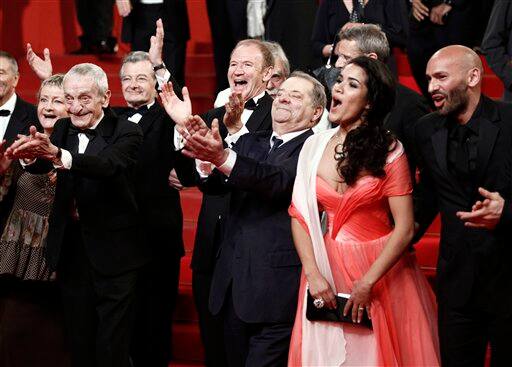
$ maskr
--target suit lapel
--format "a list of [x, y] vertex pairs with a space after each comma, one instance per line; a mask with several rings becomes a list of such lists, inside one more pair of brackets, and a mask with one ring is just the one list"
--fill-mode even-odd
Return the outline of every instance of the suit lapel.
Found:
[[261, 127], [266, 118], [271, 112], [271, 106], [273, 99], [266, 93], [258, 102], [258, 106], [251, 115], [246, 124], [247, 129], [251, 132], [253, 132], [261, 130]]
[[112, 135], [116, 126], [116, 118], [112, 116], [109, 112], [105, 111], [105, 116], [98, 125], [96, 129], [97, 133], [95, 137], [88, 144], [84, 154], [91, 155], [96, 155], [104, 149], [108, 144], [107, 142]]
[[500, 130], [499, 126], [495, 122], [500, 120], [498, 111], [493, 104], [491, 104], [483, 97], [483, 110], [482, 116], [490, 116], [489, 119], [481, 117], [479, 123], [478, 153], [477, 170], [477, 183], [480, 184], [488, 167], [488, 162], [490, 158], [496, 141]]
[[[8, 143], [14, 141], [19, 133], [24, 132], [25, 126], [25, 122], [28, 116], [28, 114], [25, 108], [23, 108], [20, 97], [17, 95], [15, 107], [12, 114], [7, 127], [6, 131], [4, 135], [4, 139], [6, 139]], [[37, 121], [33, 121], [32, 124], [37, 126]]]
[[[302, 145], [309, 136], [313, 135], [313, 130], [309, 129], [298, 136], [287, 142], [283, 144], [268, 156], [267, 161], [272, 162], [278, 162], [282, 159], [288, 158], [298, 147]], [[267, 142], [267, 147], [269, 144]]]
[[159, 117], [161, 112], [161, 107], [157, 104], [156, 100], [154, 104], [151, 108], [150, 108], [148, 112], [144, 115], [138, 123], [142, 130], [144, 135], [145, 136], [150, 129], [155, 120]]
[[452, 176], [448, 170], [447, 165], [447, 150], [448, 134], [448, 130], [446, 127], [446, 119], [443, 119], [443, 121], [438, 127], [437, 131], [435, 131], [431, 138], [433, 150], [438, 164], [441, 170], [447, 177]]

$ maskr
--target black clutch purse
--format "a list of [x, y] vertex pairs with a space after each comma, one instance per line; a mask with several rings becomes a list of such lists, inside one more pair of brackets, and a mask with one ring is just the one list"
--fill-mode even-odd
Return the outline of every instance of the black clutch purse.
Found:
[[311, 321], [321, 321], [342, 322], [349, 323], [366, 327], [372, 330], [372, 323], [368, 316], [366, 309], [364, 310], [362, 318], [361, 323], [353, 323], [350, 312], [347, 316], [343, 316], [343, 310], [349, 298], [338, 295], [335, 296], [337, 305], [335, 309], [330, 309], [325, 306], [321, 308], [315, 307], [314, 303], [314, 299], [308, 290], [307, 298], [306, 313], [306, 318]]

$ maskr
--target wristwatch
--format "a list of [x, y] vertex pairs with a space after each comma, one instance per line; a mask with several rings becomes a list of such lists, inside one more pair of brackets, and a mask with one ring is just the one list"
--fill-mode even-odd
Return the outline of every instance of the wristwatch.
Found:
[[154, 66], [153, 67], [153, 71], [155, 72], [162, 69], [166, 69], [166, 67], [165, 63], [162, 62], [161, 64]]

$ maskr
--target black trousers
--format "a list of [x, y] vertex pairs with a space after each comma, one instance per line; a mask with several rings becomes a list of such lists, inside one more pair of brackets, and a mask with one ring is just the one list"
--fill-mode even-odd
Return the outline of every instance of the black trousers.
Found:
[[129, 359], [129, 346], [133, 322], [133, 305], [137, 275], [136, 270], [113, 276], [105, 276], [98, 273], [91, 265], [87, 257], [81, 237], [79, 224], [73, 222], [66, 230], [61, 256], [59, 261], [58, 278], [61, 288], [67, 337], [70, 344], [72, 367], [127, 367], [131, 365]]
[[199, 319], [199, 323], [201, 338], [205, 352], [205, 362], [206, 366], [211, 367], [227, 366], [224, 342], [224, 329], [223, 322], [221, 317], [212, 315], [208, 308], [210, 291], [212, 278], [212, 274], [208, 273], [204, 273], [194, 270], [192, 274], [192, 284], [194, 299]]
[[274, 367], [286, 366], [293, 323], [247, 323], [240, 319], [237, 314], [234, 307], [230, 289], [226, 298], [224, 307], [222, 312], [224, 320], [224, 330], [226, 353], [228, 360], [228, 366], [233, 367], [265, 367], [276, 366]]
[[[133, 10], [133, 22], [131, 46], [133, 51], [149, 51], [150, 45], [150, 37], [155, 34], [156, 22], [159, 18], [163, 19], [162, 14], [163, 4], [144, 4], [136, 3]], [[186, 50], [186, 40], [178, 41], [165, 36], [164, 41], [162, 58], [167, 67], [181, 87], [185, 85], [185, 72]]]
[[114, 0], [75, 0], [76, 11], [78, 20], [83, 32], [82, 37], [84, 42], [91, 44], [95, 44], [112, 37], [113, 21], [113, 10]]
[[[172, 331], [172, 318], [177, 299], [181, 257], [175, 255], [169, 256], [154, 256], [150, 263], [143, 268], [140, 273], [137, 287], [135, 325], [130, 350], [132, 360], [134, 367], [167, 367], [171, 359]], [[159, 243], [165, 243], [161, 238]]]
[[510, 366], [512, 359], [512, 339], [511, 335], [512, 321], [512, 314], [506, 315], [492, 315], [475, 306], [468, 306], [457, 308], [439, 304], [438, 312], [441, 359], [443, 366], [483, 367], [488, 343], [491, 347], [491, 367]]

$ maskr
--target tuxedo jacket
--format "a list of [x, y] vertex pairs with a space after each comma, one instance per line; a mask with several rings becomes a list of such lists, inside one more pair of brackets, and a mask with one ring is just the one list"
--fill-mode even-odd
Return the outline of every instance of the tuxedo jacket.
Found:
[[[184, 252], [182, 236], [183, 220], [179, 192], [168, 184], [168, 177], [171, 170], [176, 169], [178, 176], [181, 171], [181, 164], [190, 164], [179, 152], [175, 151], [173, 143], [175, 123], [167, 114], [163, 108], [156, 101], [138, 122], [143, 134], [143, 141], [139, 150], [138, 159], [135, 169], [135, 193], [141, 218], [140, 222], [144, 235], [146, 246], [152, 250], [154, 256], [170, 255], [183, 256]], [[130, 108], [125, 107], [113, 107], [114, 112], [119, 116], [127, 119]], [[186, 184], [186, 177], [180, 179]]]
[[[72, 153], [78, 136], [69, 134], [70, 118], [60, 119], [55, 125], [51, 138], [53, 144], [69, 151], [72, 156], [72, 166], [70, 170], [61, 169], [57, 170], [57, 183], [54, 203], [49, 219], [46, 255], [50, 269], [56, 270], [62, 246], [73, 246], [73, 243], [63, 244], [68, 226], [72, 220], [72, 211], [75, 206], [79, 216], [80, 232], [72, 235], [81, 236], [89, 262], [96, 271], [105, 276], [117, 275], [143, 265], [147, 260], [147, 252], [138, 239], [139, 235], [139, 214], [134, 187], [133, 172], [142, 140], [142, 134], [139, 127], [131, 122], [116, 117], [106, 109], [105, 116], [96, 128], [96, 135], [88, 144], [84, 154]], [[26, 168], [33, 173], [46, 172], [54, 168], [50, 162], [40, 159]]]
[[[186, 0], [164, 0], [162, 6], [162, 20], [164, 28], [164, 37], [174, 42], [186, 42], [190, 37], [190, 33], [187, 9]], [[134, 18], [136, 17], [144, 19], [145, 15], [143, 6], [138, 0], [132, 1], [133, 9], [128, 16], [123, 18], [122, 31], [121, 37], [124, 42], [133, 43], [133, 36]], [[153, 32], [156, 28], [156, 26], [150, 18], [147, 23]]]
[[472, 205], [481, 198], [477, 192], [479, 186], [488, 190], [500, 192], [503, 197], [510, 198], [510, 169], [507, 164], [512, 145], [512, 106], [501, 102], [493, 101], [482, 95], [482, 102], [477, 149], [475, 185], [468, 191], [448, 167], [447, 158], [448, 131], [447, 119], [436, 112], [421, 118], [415, 126], [416, 159], [420, 169], [420, 182], [415, 191], [416, 219], [420, 226], [417, 238], [425, 231], [437, 213], [441, 214], [441, 233], [439, 255], [437, 267], [438, 299], [440, 303], [456, 307], [475, 302], [489, 308], [489, 312], [512, 312], [511, 293], [512, 275], [509, 263], [512, 253], [510, 243], [510, 227], [505, 227], [492, 231], [465, 227], [463, 222], [456, 217], [456, 211], [471, 211]]
[[237, 153], [237, 160], [228, 179], [217, 171], [201, 186], [210, 192], [230, 191], [231, 197], [222, 243], [217, 255], [210, 295], [209, 307], [212, 314], [218, 314], [221, 310], [230, 287], [235, 310], [239, 318], [248, 323], [294, 322], [301, 267], [300, 259], [295, 249], [291, 232], [291, 220], [287, 210], [290, 204], [299, 153], [305, 140], [313, 134], [311, 129], [282, 145], [269, 155], [271, 131], [248, 134], [241, 137], [234, 149]]
[[[229, 203], [229, 192], [218, 194], [204, 194], [198, 219], [196, 236], [191, 266], [196, 271], [203, 273], [209, 274], [213, 271], [215, 255], [219, 247], [222, 236], [224, 218], [227, 211], [227, 207]], [[247, 122], [246, 126], [250, 132], [263, 131], [267, 131], [272, 129], [271, 108], [273, 99], [267, 94], [258, 101], [258, 104]], [[223, 138], [227, 136], [228, 132], [222, 122], [225, 111], [225, 107], [220, 107], [209, 111], [202, 116], [206, 123], [210, 126], [214, 118], [219, 119], [219, 127], [220, 133]], [[195, 168], [193, 174], [195, 177]]]

